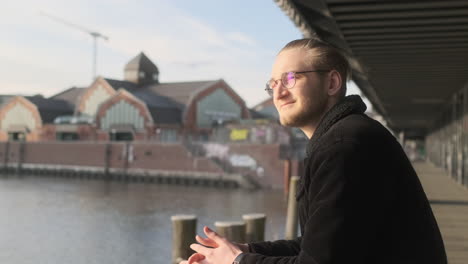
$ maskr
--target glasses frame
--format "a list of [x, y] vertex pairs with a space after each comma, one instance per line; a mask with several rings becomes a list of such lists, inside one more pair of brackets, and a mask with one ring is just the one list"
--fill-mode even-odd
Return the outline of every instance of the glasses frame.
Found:
[[[271, 88], [270, 83], [272, 82], [276, 84], [277, 84], [278, 81], [281, 81], [281, 85], [286, 88], [288, 89], [292, 89], [295, 86], [296, 82], [296, 74], [301, 74], [315, 72], [329, 72], [332, 70], [324, 70], [319, 69], [319, 70], [299, 71], [293, 71], [285, 72], [281, 74], [281, 78], [276, 80], [270, 79], [266, 84], [266, 88], [264, 89], [272, 98], [274, 94], [274, 90], [275, 89]], [[289, 87], [283, 82], [285, 74], [286, 75], [290, 73], [293, 73], [294, 75], [294, 84], [290, 87]]]

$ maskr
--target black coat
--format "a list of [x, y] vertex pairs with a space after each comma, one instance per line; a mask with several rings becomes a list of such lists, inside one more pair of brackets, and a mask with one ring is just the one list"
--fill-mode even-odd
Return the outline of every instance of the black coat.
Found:
[[304, 176], [300, 179], [297, 196], [301, 231], [301, 237], [291, 241], [284, 240], [253, 243], [249, 245], [253, 253], [246, 254], [240, 264], [281, 263], [308, 263], [330, 264], [347, 263], [398, 264], [402, 263], [415, 264], [447, 264], [446, 254], [440, 232], [426, 196], [415, 171], [397, 140], [381, 124], [365, 115], [365, 105], [358, 96], [348, 96], [326, 114], [319, 125], [308, 145]]

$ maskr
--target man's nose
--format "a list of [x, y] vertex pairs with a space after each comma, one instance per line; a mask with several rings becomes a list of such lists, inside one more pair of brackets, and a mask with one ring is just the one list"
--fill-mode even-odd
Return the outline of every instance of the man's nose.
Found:
[[273, 90], [273, 92], [275, 99], [279, 99], [288, 95], [289, 94], [289, 90], [280, 82], [277, 86], [276, 89]]

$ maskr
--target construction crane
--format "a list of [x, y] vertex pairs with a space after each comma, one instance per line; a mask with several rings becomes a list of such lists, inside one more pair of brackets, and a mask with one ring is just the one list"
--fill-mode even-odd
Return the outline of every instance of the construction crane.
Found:
[[93, 31], [86, 28], [67, 21], [61, 18], [45, 13], [41, 11], [40, 15], [47, 17], [55, 21], [68, 26], [79, 30], [90, 35], [93, 39], [93, 48], [92, 67], [93, 81], [96, 77], [97, 65], [97, 42], [98, 38], [101, 38], [107, 41], [110, 39], [106, 36], [96, 31]]

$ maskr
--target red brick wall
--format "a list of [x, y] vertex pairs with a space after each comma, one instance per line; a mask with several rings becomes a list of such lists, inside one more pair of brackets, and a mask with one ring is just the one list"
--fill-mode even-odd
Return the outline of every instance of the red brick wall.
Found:
[[[128, 146], [132, 146], [127, 150], [127, 143], [123, 142], [102, 143], [94, 142], [26, 142], [24, 148], [23, 163], [59, 165], [90, 166], [105, 167], [106, 147], [110, 143], [110, 151], [109, 162], [110, 168], [130, 168], [177, 171], [192, 171], [218, 173], [222, 173], [221, 169], [210, 159], [199, 157], [194, 157], [180, 144], [170, 144], [147, 142], [132, 142]], [[243, 144], [229, 144], [229, 154], [241, 154], [248, 155], [256, 160], [258, 166], [264, 167], [264, 177], [257, 176], [255, 171], [247, 169], [243, 172], [250, 174], [259, 183], [265, 187], [282, 188], [284, 184], [284, 175], [285, 161], [279, 159], [280, 148], [278, 144], [259, 144], [255, 145]], [[9, 163], [17, 163], [20, 155], [20, 142], [10, 142], [9, 157]], [[4, 162], [6, 142], [0, 142], [0, 168]], [[294, 160], [291, 164], [292, 175], [298, 175], [301, 168]], [[129, 160], [126, 151], [132, 156]]]
[[210, 159], [193, 157], [181, 144], [158, 144], [134, 143], [134, 161], [130, 164], [132, 168], [146, 168], [151, 169], [174, 170], [178, 170], [185, 171], [189, 170], [198, 171], [217, 172], [222, 173], [222, 170], [215, 165]]
[[8, 154], [7, 152], [6, 154], [7, 144], [6, 142], [0, 142], [0, 161], [2, 165], [2, 167], [5, 161], [5, 155], [8, 155], [8, 162], [13, 163], [18, 162], [19, 152], [20, 152], [19, 149], [20, 144], [17, 142], [10, 142]]
[[264, 177], [259, 177], [255, 178], [258, 182], [264, 186], [267, 186], [275, 188], [279, 188], [283, 186], [284, 160], [280, 160], [279, 156], [280, 152], [280, 144], [229, 144], [229, 154], [241, 154], [248, 155], [256, 160], [258, 166], [263, 167], [264, 171]]
[[40, 137], [42, 141], [49, 141], [56, 140], [56, 132], [55, 125], [47, 124], [45, 125], [44, 125], [42, 130], [41, 133], [41, 137]]
[[[105, 167], [106, 145], [110, 144], [110, 153], [109, 164], [110, 168], [135, 168], [161, 170], [192, 171], [216, 173], [222, 173], [222, 170], [218, 167], [209, 159], [192, 157], [190, 153], [181, 145], [177, 144], [163, 144], [143, 142], [130, 144], [133, 148], [133, 159], [127, 159], [127, 143], [114, 142], [110, 143], [84, 142], [25, 142], [24, 149], [23, 163], [59, 165], [88, 166]], [[10, 142], [9, 155], [9, 163], [16, 163], [20, 154], [20, 142]], [[4, 162], [5, 149], [7, 142], [0, 142], [0, 166], [3, 166]]]
[[[257, 177], [258, 182], [264, 187], [281, 188], [285, 185], [285, 173], [286, 161], [280, 159], [280, 144], [231, 144], [230, 147], [229, 153], [243, 154], [248, 155], [257, 161], [257, 165], [262, 167], [264, 170], [264, 177]], [[290, 176], [302, 176], [303, 170], [302, 161], [292, 160], [290, 164]], [[253, 175], [256, 175], [255, 171]]]
[[24, 163], [45, 164], [74, 165], [79, 166], [103, 166], [105, 157], [104, 153], [105, 149], [105, 145], [103, 144], [88, 143], [84, 144], [80, 143], [56, 142], [39, 142], [35, 143], [27, 143], [25, 146], [24, 159]]
[[77, 131], [80, 140], [96, 140], [97, 138], [96, 128], [92, 125], [78, 125]]
[[[78, 133], [79, 140], [85, 141], [88, 140], [88, 141], [95, 140], [97, 139], [96, 130], [94, 126], [85, 124], [75, 125], [76, 129], [74, 132]], [[43, 141], [56, 141], [57, 139], [57, 129], [55, 124], [45, 124], [42, 129], [40, 135], [40, 140]]]
[[110, 140], [110, 137], [108, 132], [102, 131], [98, 131], [97, 134], [97, 140], [100, 141], [106, 141]]

